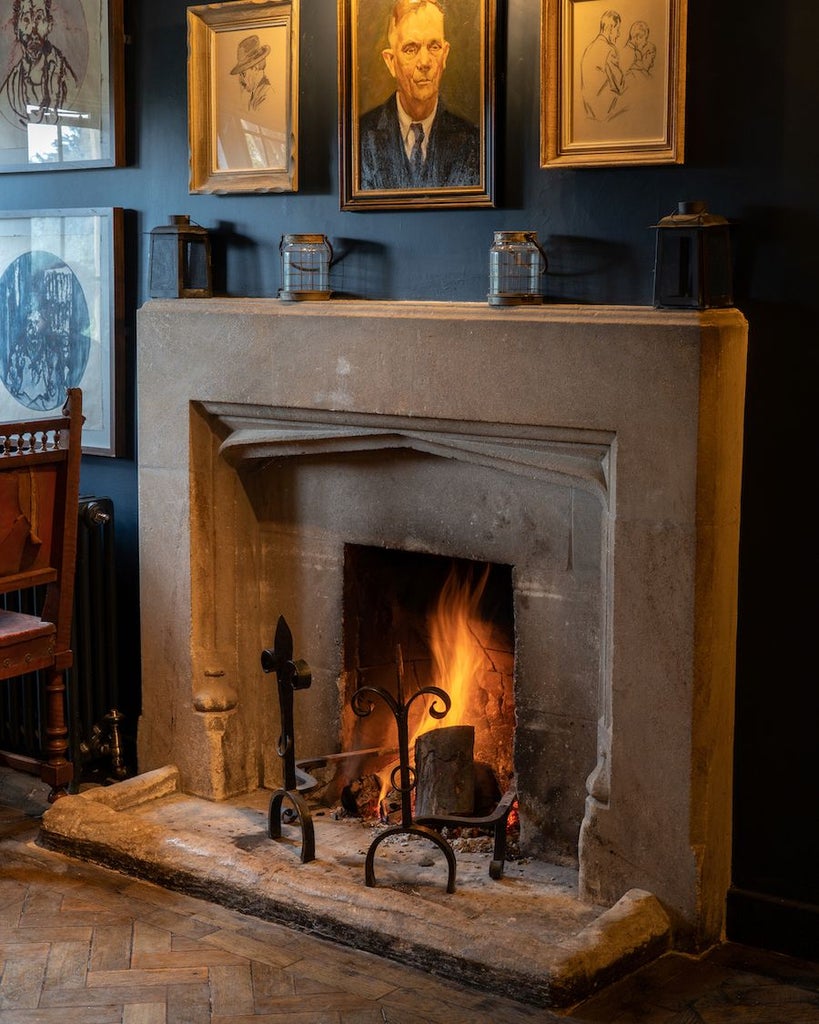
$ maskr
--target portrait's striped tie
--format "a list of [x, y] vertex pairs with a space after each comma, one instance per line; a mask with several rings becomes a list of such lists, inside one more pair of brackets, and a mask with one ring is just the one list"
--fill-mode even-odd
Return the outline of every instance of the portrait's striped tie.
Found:
[[410, 156], [410, 160], [413, 176], [420, 177], [424, 163], [424, 158], [422, 145], [425, 135], [423, 125], [417, 122], [412, 122], [410, 127], [416, 137], [413, 146]]

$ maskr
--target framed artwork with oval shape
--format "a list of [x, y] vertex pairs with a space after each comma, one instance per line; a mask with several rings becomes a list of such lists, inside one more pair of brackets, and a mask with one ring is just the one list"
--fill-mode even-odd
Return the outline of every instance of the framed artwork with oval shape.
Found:
[[0, 172], [44, 171], [120, 166], [125, 162], [123, 123], [124, 91], [124, 41], [122, 0], [7, 0], [2, 9], [7, 16], [0, 24]]
[[17, 421], [51, 417], [64, 406], [67, 388], [78, 387], [83, 390], [83, 452], [114, 457], [121, 448], [119, 424], [123, 306], [121, 279], [123, 210], [115, 208], [0, 212], [0, 421]]

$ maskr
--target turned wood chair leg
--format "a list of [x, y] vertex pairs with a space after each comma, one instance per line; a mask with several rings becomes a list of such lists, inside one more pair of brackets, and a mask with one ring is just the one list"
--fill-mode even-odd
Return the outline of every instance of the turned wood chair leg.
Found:
[[41, 774], [43, 779], [51, 788], [48, 799], [52, 802], [67, 794], [67, 788], [73, 777], [73, 767], [66, 757], [69, 749], [67, 721], [65, 711], [65, 676], [63, 670], [50, 670], [45, 688], [46, 698], [46, 730], [45, 742], [43, 746], [46, 759]]

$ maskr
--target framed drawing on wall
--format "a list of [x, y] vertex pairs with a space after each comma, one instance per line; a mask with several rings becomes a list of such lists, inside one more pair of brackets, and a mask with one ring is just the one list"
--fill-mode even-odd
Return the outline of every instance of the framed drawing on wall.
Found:
[[340, 187], [342, 209], [424, 209], [446, 207], [485, 207], [493, 205], [493, 139], [495, 104], [495, 56], [496, 0], [338, 0], [339, 17]]
[[83, 391], [83, 452], [111, 456], [118, 454], [122, 327], [123, 323], [122, 266], [122, 210], [112, 208], [0, 212], [0, 422], [53, 416], [64, 404], [67, 387], [80, 387]]
[[120, 166], [124, 163], [123, 120], [123, 43], [122, 0], [9, 0], [4, 8], [9, 15], [0, 28], [0, 172], [11, 172]]
[[231, 2], [188, 8], [188, 93], [190, 168], [190, 193], [295, 192], [298, 186], [298, 75], [299, 0], [231, 0]]
[[685, 92], [686, 0], [542, 0], [541, 166], [583, 166], [682, 163], [684, 156], [684, 98]]

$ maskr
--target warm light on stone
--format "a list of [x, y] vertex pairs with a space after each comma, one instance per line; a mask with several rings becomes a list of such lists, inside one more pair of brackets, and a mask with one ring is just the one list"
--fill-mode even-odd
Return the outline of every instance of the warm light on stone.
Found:
[[[515, 565], [516, 770], [521, 794], [521, 826], [531, 846], [546, 853], [573, 835], [582, 893], [610, 906], [631, 889], [651, 893], [669, 911], [681, 941], [700, 945], [720, 937], [729, 871], [736, 584], [746, 325], [737, 310], [673, 313], [634, 307], [548, 307], [497, 311], [478, 304], [331, 302], [308, 308], [263, 300], [151, 301], [139, 312], [140, 548], [144, 691], [139, 737], [140, 770], [178, 764], [184, 791], [218, 799], [277, 781], [275, 699], [257, 661], [283, 612], [314, 677], [297, 710], [297, 743], [303, 754], [328, 753], [338, 741], [343, 544], [378, 543]], [[225, 680], [205, 677], [213, 665], [224, 666]], [[465, 500], [483, 511], [470, 525]], [[407, 504], [413, 490], [428, 500]]]

